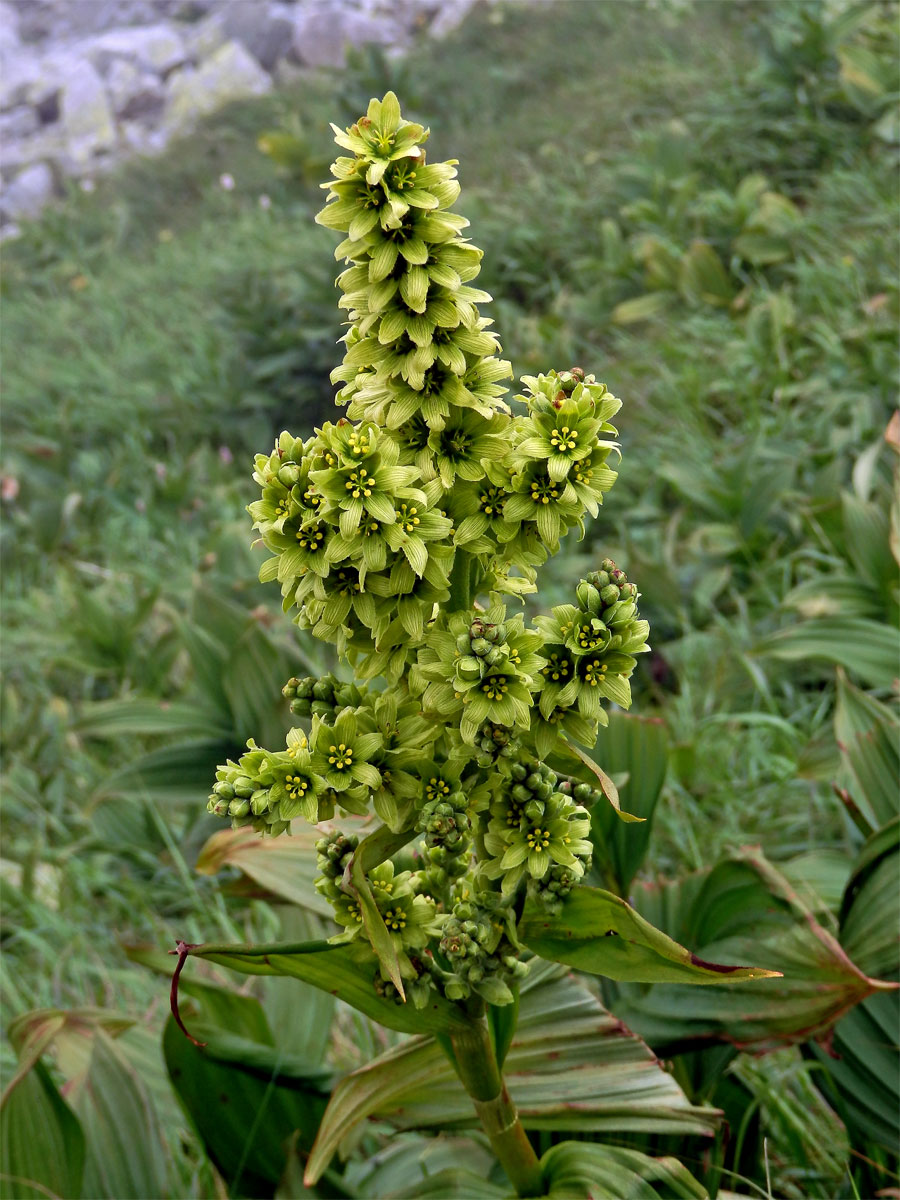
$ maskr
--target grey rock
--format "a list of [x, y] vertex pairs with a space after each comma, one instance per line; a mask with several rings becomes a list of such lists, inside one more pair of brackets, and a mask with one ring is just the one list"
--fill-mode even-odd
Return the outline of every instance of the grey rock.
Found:
[[104, 72], [114, 59], [121, 58], [135, 62], [163, 76], [186, 61], [188, 56], [184, 40], [176, 29], [164, 22], [124, 29], [116, 29], [84, 42], [84, 51], [93, 63]]
[[18, 50], [21, 43], [19, 32], [19, 23], [18, 14], [15, 8], [4, 1], [0, 3], [0, 55], [6, 56]]
[[293, 44], [293, 55], [300, 62], [308, 66], [339, 68], [345, 66], [347, 46], [357, 47], [370, 42], [388, 46], [400, 36], [399, 27], [392, 20], [358, 11], [352, 11], [336, 5], [298, 8], [295, 18]]
[[195, 61], [206, 59], [228, 39], [225, 32], [221, 11], [213, 11], [195, 24], [184, 31], [185, 43], [190, 57]]
[[227, 0], [220, 11], [223, 28], [227, 37], [240, 43], [269, 72], [284, 54], [292, 41], [294, 25], [290, 7], [282, 4], [268, 3], [263, 0]]
[[0, 72], [0, 110], [6, 110], [32, 101], [32, 94], [36, 84], [48, 74], [41, 60], [34, 52], [23, 48], [4, 58], [2, 72]]
[[38, 114], [32, 107], [23, 105], [0, 115], [0, 158], [11, 139], [20, 139], [29, 136], [38, 131], [41, 123]]
[[164, 122], [170, 132], [183, 132], [191, 129], [199, 118], [214, 111], [230, 101], [264, 93], [271, 89], [272, 80], [251, 55], [238, 43], [231, 41], [225, 43], [195, 70], [188, 69], [175, 72], [168, 80], [168, 96]]
[[476, 4], [477, 0], [443, 0], [428, 26], [428, 32], [431, 37], [442, 38], [460, 26]]
[[110, 65], [105, 82], [113, 111], [117, 117], [128, 119], [143, 118], [151, 120], [160, 115], [165, 105], [165, 86], [155, 74], [144, 70], [124, 59], [116, 59]]
[[60, 121], [68, 143], [69, 156], [75, 163], [85, 163], [99, 152], [114, 147], [117, 140], [116, 129], [110, 104], [101, 77], [88, 61], [82, 60], [72, 66], [63, 77], [61, 86]]
[[4, 189], [1, 202], [4, 215], [12, 219], [35, 216], [53, 196], [55, 183], [53, 172], [46, 163], [41, 162], [25, 167]]

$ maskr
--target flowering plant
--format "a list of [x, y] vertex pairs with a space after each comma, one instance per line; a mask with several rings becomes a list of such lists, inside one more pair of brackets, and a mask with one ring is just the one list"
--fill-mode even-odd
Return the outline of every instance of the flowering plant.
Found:
[[[254, 475], [262, 494], [249, 510], [269, 555], [260, 579], [277, 582], [297, 625], [334, 646], [355, 679], [291, 679], [283, 690], [300, 722], [282, 750], [256, 747], [219, 769], [209, 811], [268, 836], [288, 833], [295, 818], [320, 826], [317, 891], [331, 903], [339, 931], [327, 946], [281, 948], [276, 961], [323, 987], [319, 958], [329, 960], [331, 990], [393, 1029], [436, 1033], [470, 1096], [495, 1153], [519, 1195], [543, 1194], [552, 1162], [540, 1164], [499, 1073], [513, 1031], [519, 986], [537, 957], [546, 957], [614, 978], [712, 983], [766, 973], [704, 964], [642, 920], [623, 900], [583, 883], [591, 865], [591, 806], [617, 802], [615, 791], [588, 755], [606, 718], [603, 701], [631, 705], [630, 676], [649, 639], [635, 583], [609, 558], [572, 586], [572, 599], [529, 625], [515, 604], [537, 589], [537, 570], [598, 507], [616, 479], [618, 398], [580, 367], [527, 377], [512, 401], [505, 392], [511, 369], [480, 306], [491, 298], [475, 285], [482, 253], [462, 235], [469, 222], [452, 210], [459, 196], [455, 162], [426, 163], [426, 129], [402, 118], [397, 98], [390, 92], [347, 130], [334, 129], [337, 144], [350, 153], [336, 160], [319, 222], [343, 236], [335, 255], [346, 264], [338, 279], [348, 320], [343, 361], [332, 375], [347, 414], [305, 438], [282, 432], [271, 453], [257, 456]], [[277, 969], [269, 946], [263, 967], [251, 950], [209, 946], [189, 950], [243, 969]], [[348, 813], [366, 821], [359, 832], [329, 822]], [[392, 860], [406, 847], [405, 870]]]

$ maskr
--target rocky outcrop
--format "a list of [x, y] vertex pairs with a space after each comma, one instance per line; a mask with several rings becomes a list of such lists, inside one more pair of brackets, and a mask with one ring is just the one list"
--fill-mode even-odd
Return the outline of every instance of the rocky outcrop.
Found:
[[37, 214], [66, 176], [89, 178], [130, 153], [158, 153], [173, 138], [191, 130], [197, 120], [230, 101], [267, 92], [280, 71], [343, 67], [348, 47], [374, 42], [399, 53], [420, 35], [442, 36], [461, 22], [477, 0], [0, 0], [0, 223], [8, 236], [22, 218]]

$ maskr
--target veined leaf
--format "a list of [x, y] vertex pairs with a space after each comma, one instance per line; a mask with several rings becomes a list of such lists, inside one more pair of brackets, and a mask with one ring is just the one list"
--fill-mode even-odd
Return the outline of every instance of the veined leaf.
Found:
[[649, 842], [653, 816], [666, 773], [668, 758], [668, 741], [664, 723], [613, 711], [607, 728], [601, 729], [593, 753], [613, 775], [627, 774], [627, 781], [623, 787], [624, 801], [630, 812], [644, 821], [638, 826], [623, 826], [610, 809], [596, 804], [591, 811], [591, 836], [595, 849], [594, 861], [609, 878], [614, 891], [626, 897], [631, 883], [645, 856]]
[[547, 1200], [570, 1200], [574, 1197], [648, 1197], [658, 1195], [654, 1185], [660, 1185], [661, 1194], [685, 1200], [705, 1200], [709, 1192], [677, 1159], [670, 1157], [654, 1159], [638, 1151], [620, 1147], [581, 1142], [564, 1142], [550, 1148], [541, 1160]]
[[703, 957], [738, 958], [751, 953], [784, 976], [704, 991], [668, 985], [643, 988], [603, 985], [609, 1007], [660, 1053], [677, 1053], [687, 1049], [698, 1049], [717, 1041], [762, 1049], [803, 1041], [823, 1032], [852, 1007], [876, 991], [893, 988], [891, 983], [869, 978], [852, 962], [834, 935], [822, 927], [785, 878], [753, 849], [678, 881], [636, 887], [632, 898], [642, 913], [669, 934], [696, 946]]
[[740, 981], [763, 980], [779, 972], [760, 968], [718, 964], [698, 957], [651, 924], [619, 897], [603, 890], [581, 886], [574, 889], [557, 916], [551, 916], [534, 901], [528, 901], [518, 931], [522, 941], [537, 954], [587, 972], [618, 980], [646, 983], [675, 982], [712, 985]]
[[81, 1197], [85, 1152], [85, 1139], [79, 1120], [62, 1098], [43, 1063], [36, 1061], [28, 1072], [18, 1080], [15, 1087], [7, 1089], [0, 1104], [0, 1159], [3, 1165], [0, 1174], [0, 1197], [4, 1200], [41, 1200], [45, 1197]]
[[245, 974], [294, 976], [337, 997], [389, 1028], [406, 1033], [441, 1033], [467, 1028], [467, 1023], [457, 1006], [436, 993], [425, 1007], [417, 1010], [411, 1003], [397, 1004], [378, 995], [374, 986], [377, 970], [375, 958], [368, 946], [352, 943], [337, 945], [326, 942], [305, 942], [252, 945], [224, 945], [204, 944], [190, 948], [190, 956], [204, 958]]
[[[721, 1114], [714, 1109], [691, 1106], [673, 1077], [665, 1072], [645, 1045], [621, 1026], [586, 987], [557, 965], [535, 962], [523, 985], [518, 1022], [507, 1056], [503, 1075], [526, 1128], [596, 1131], [603, 1130], [713, 1134]], [[471, 1101], [438, 1043], [432, 1037], [418, 1037], [399, 1045], [344, 1079], [334, 1091], [309, 1162], [307, 1180], [317, 1179], [348, 1132], [368, 1117], [384, 1118], [400, 1128], [454, 1128], [477, 1124]]]
[[844, 766], [852, 782], [851, 798], [870, 831], [876, 830], [898, 814], [898, 794], [897, 781], [900, 776], [900, 722], [893, 711], [848, 682], [843, 674], [839, 671], [835, 717], [835, 733]]
[[118, 699], [84, 705], [69, 725], [73, 732], [85, 736], [108, 738], [124, 736], [142, 736], [160, 734], [178, 734], [181, 738], [193, 734], [214, 738], [229, 737], [230, 727], [218, 712], [204, 710], [202, 706], [184, 702], [157, 702], [139, 699], [126, 700]]
[[842, 667], [872, 687], [891, 688], [898, 676], [897, 662], [900, 657], [900, 632], [886, 623], [860, 618], [827, 618], [823, 617], [798, 624], [777, 632], [762, 640], [756, 648], [759, 654], [787, 661], [819, 660]]
[[898, 1029], [900, 1025], [900, 992], [874, 994], [854, 1008], [836, 1025], [828, 1050], [812, 1041], [807, 1049], [825, 1068], [815, 1076], [817, 1084], [830, 1100], [857, 1143], [874, 1140], [894, 1155], [900, 1140], [900, 1070], [898, 1066]]
[[99, 1028], [94, 1031], [91, 1059], [83, 1086], [77, 1091], [73, 1103], [87, 1139], [83, 1189], [86, 1196], [106, 1196], [135, 1200], [168, 1194], [167, 1161], [157, 1115], [143, 1082], [113, 1041]]
[[328, 1096], [328, 1077], [315, 1067], [309, 1068], [273, 1045], [272, 1035], [258, 1001], [251, 998], [234, 996], [226, 1027], [211, 1022], [218, 1010], [209, 1006], [211, 988], [197, 1001], [199, 1016], [187, 1018], [207, 1038], [207, 1046], [201, 1049], [186, 1038], [170, 1018], [165, 1027], [163, 1042], [164, 1056], [174, 1088], [198, 1130], [207, 1151], [228, 1186], [230, 1196], [271, 1196], [286, 1164], [285, 1145], [296, 1130], [304, 1150], [311, 1145]]
[[317, 873], [315, 844], [320, 834], [305, 827], [290, 837], [264, 839], [249, 826], [236, 830], [224, 830], [212, 835], [204, 845], [197, 859], [196, 868], [201, 874], [212, 875], [227, 866], [236, 867], [261, 887], [284, 900], [322, 916], [333, 917], [333, 907], [313, 888]]

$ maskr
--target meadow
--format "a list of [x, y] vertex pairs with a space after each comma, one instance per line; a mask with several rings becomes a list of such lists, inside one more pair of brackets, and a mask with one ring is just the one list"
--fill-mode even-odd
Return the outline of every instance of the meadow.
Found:
[[[3, 845], [2, 849], [4, 1081], [29, 1068], [28, 1110], [7, 1108], [3, 1152], [17, 1161], [22, 1111], [55, 1112], [60, 1139], [74, 1135], [56, 1106], [58, 1084], [76, 1107], [86, 1138], [84, 1196], [306, 1195], [274, 1132], [252, 1123], [236, 1163], [227, 1157], [232, 1127], [203, 1125], [203, 1098], [174, 1083], [166, 952], [176, 941], [271, 941], [322, 929], [321, 915], [296, 905], [297, 880], [284, 868], [215, 855], [206, 799], [216, 766], [253, 736], [279, 738], [292, 722], [280, 690], [287, 678], [332, 668], [328, 647], [291, 629], [250, 545], [251, 459], [285, 428], [302, 432], [335, 415], [329, 372], [340, 361], [333, 236], [313, 222], [332, 152], [329, 120], [348, 124], [389, 87], [431, 132], [430, 155], [460, 159], [461, 205], [484, 256], [481, 282], [514, 376], [581, 364], [621, 397], [622, 475], [583, 542], [569, 537], [528, 612], [563, 602], [568, 581], [610, 554], [639, 584], [653, 644], [634, 677], [634, 716], [614, 720], [594, 752], [644, 826], [595, 825], [595, 877], [688, 945], [744, 938], [761, 964], [794, 971], [797, 1020], [776, 1003], [694, 1010], [675, 987], [603, 984], [602, 1001], [664, 1059], [689, 1100], [723, 1109], [729, 1124], [713, 1137], [592, 1125], [578, 1135], [681, 1158], [713, 1196], [864, 1197], [898, 1186], [897, 992], [854, 991], [837, 961], [843, 951], [865, 977], [899, 980], [897, 871], [898, 673], [897, 315], [897, 12], [895, 4], [603, 2], [479, 5], [459, 31], [398, 61], [364, 50], [338, 72], [223, 111], [159, 159], [136, 161], [68, 197], [5, 246], [2, 285]], [[267, 1104], [276, 1074], [264, 1052], [284, 1045], [323, 1079], [360, 1065], [391, 1042], [373, 1023], [290, 980], [244, 981], [213, 972], [188, 993], [207, 1021], [228, 1012], [261, 1047], [246, 1104]], [[393, 1125], [386, 1116], [356, 1138], [346, 1170], [326, 1173], [313, 1195], [421, 1195], [384, 1155]], [[824, 935], [809, 946], [795, 928], [812, 923]], [[558, 1134], [546, 1125], [532, 1134], [545, 1150]], [[219, 1068], [246, 1069], [246, 1045]], [[6, 1180], [3, 1195], [38, 1194]]]

